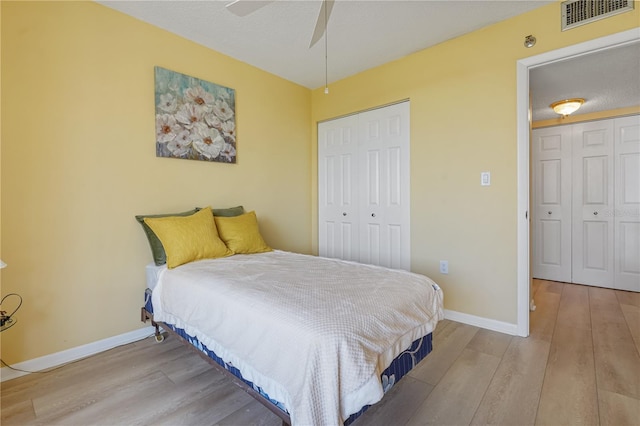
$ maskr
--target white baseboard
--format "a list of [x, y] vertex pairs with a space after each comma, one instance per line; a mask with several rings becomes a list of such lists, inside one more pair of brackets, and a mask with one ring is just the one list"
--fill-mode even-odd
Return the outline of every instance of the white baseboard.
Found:
[[[15, 368], [34, 372], [48, 369], [68, 363], [83, 358], [126, 344], [141, 340], [155, 333], [154, 327], [149, 326], [143, 328], [73, 348], [27, 361], [21, 362], [11, 366]], [[13, 370], [7, 367], [0, 368], [0, 382], [23, 376], [30, 373]]]
[[446, 319], [490, 330], [512, 335], [518, 335], [517, 330], [517, 324], [508, 323], [491, 319], [476, 316], [455, 311], [448, 310], [444, 309], [445, 319]]
[[[149, 326], [123, 334], [80, 346], [13, 365], [14, 368], [30, 371], [38, 371], [52, 368], [111, 349], [115, 347], [141, 340], [153, 334], [155, 330], [154, 327]], [[449, 310], [444, 310], [445, 318], [454, 321], [512, 335], [517, 335], [517, 325]], [[30, 373], [13, 370], [3, 366], [0, 370], [0, 382], [2, 382], [23, 376]]]

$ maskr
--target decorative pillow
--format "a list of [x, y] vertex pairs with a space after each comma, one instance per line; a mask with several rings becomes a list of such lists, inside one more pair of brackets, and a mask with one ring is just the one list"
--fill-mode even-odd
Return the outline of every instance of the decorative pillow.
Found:
[[245, 213], [243, 206], [238, 206], [236, 207], [227, 208], [221, 209], [212, 209], [213, 213], [214, 216], [231, 217], [237, 216], [241, 215]]
[[214, 220], [211, 208], [207, 207], [190, 216], [182, 217], [178, 216], [158, 218], [145, 218], [145, 222], [159, 238], [166, 252], [167, 262], [167, 267], [171, 269], [183, 264], [197, 260], [211, 258], [225, 257], [233, 254], [219, 237]]
[[166, 254], [162, 244], [156, 235], [146, 223], [144, 222], [145, 218], [157, 218], [173, 216], [188, 216], [192, 215], [200, 210], [200, 208], [195, 208], [195, 209], [179, 213], [167, 214], [143, 215], [136, 215], [135, 218], [141, 224], [146, 235], [152, 252], [153, 259], [156, 265], [162, 265], [166, 263]]
[[215, 221], [221, 238], [225, 243], [229, 249], [238, 254], [246, 254], [267, 252], [273, 250], [265, 242], [259, 231], [257, 219], [254, 211], [239, 216], [231, 217], [215, 217]]

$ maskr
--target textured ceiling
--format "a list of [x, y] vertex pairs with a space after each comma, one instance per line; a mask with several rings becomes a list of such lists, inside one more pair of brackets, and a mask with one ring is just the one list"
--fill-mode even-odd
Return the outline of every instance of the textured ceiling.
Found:
[[549, 106], [552, 102], [572, 98], [585, 98], [585, 103], [574, 115], [640, 105], [640, 42], [630, 44], [592, 53], [534, 68], [530, 72], [530, 83], [533, 121], [557, 118], [558, 116]]
[[[102, 4], [162, 28], [215, 50], [309, 88], [318, 88], [325, 84], [325, 38], [309, 49], [309, 45], [322, 2], [317, 0], [276, 0], [244, 17], [236, 16], [224, 7], [232, 0], [212, 1], [98, 1]], [[423, 0], [404, 1], [398, 0], [336, 0], [328, 23], [328, 81], [332, 82], [399, 58], [444, 41], [540, 7], [553, 2], [538, 0], [497, 1], [477, 0], [449, 0], [445, 1]]]
[[[236, 16], [224, 7], [232, 0], [185, 1], [181, 0], [153, 0], [149, 1], [119, 0], [100, 3], [308, 88], [322, 87], [325, 83], [325, 38], [308, 48], [322, 2], [318, 0], [275, 0], [243, 17]], [[400, 0], [336, 0], [329, 20], [327, 41], [328, 51], [327, 78], [330, 83], [464, 34], [553, 2], [540, 0], [449, 0], [445, 1], [423, 0], [404, 1]], [[574, 97], [583, 97], [587, 101], [576, 114], [580, 114], [640, 104], [640, 42], [630, 46], [582, 56], [532, 69], [530, 75], [532, 94], [533, 117], [535, 121], [558, 117], [548, 106], [554, 101]], [[522, 42], [528, 33], [523, 27]], [[560, 15], [556, 24], [560, 27]], [[531, 49], [532, 56], [538, 53]]]

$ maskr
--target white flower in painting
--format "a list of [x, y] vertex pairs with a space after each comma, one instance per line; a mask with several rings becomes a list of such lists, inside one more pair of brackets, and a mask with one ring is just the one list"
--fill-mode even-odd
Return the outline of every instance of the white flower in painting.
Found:
[[221, 158], [228, 162], [232, 162], [236, 155], [236, 150], [231, 144], [227, 143], [225, 143], [220, 153]]
[[168, 113], [174, 113], [178, 107], [178, 103], [177, 99], [172, 93], [160, 94], [160, 101], [157, 107]]
[[222, 127], [222, 122], [218, 117], [213, 114], [206, 114], [205, 119], [206, 123], [211, 127], [213, 127], [219, 129]]
[[235, 122], [231, 120], [225, 122], [221, 124], [221, 129], [225, 137], [231, 138], [234, 142], [235, 140]]
[[192, 140], [193, 146], [200, 154], [209, 159], [213, 159], [219, 156], [224, 146], [224, 140], [217, 129], [209, 127], [200, 123], [199, 125], [195, 126], [192, 133]]
[[184, 92], [184, 97], [187, 102], [192, 103], [207, 111], [210, 111], [213, 105], [215, 100], [213, 94], [208, 93], [202, 86], [198, 85], [193, 87], [187, 88]]
[[233, 110], [229, 106], [227, 102], [223, 100], [217, 100], [213, 106], [213, 110], [215, 115], [223, 121], [230, 120], [234, 115]]
[[166, 143], [171, 141], [175, 138], [177, 133], [182, 129], [174, 116], [170, 114], [156, 114], [156, 139], [158, 143]]
[[227, 89], [220, 87], [218, 87], [216, 91], [216, 97], [219, 99], [221, 99], [228, 102], [230, 99], [230, 95]]
[[194, 104], [183, 104], [175, 115], [176, 120], [180, 123], [186, 128], [191, 129], [198, 123], [203, 124], [204, 112], [200, 107]]
[[183, 129], [178, 133], [174, 139], [167, 144], [167, 148], [171, 153], [174, 157], [180, 157], [185, 155], [190, 151], [191, 140], [189, 131]]

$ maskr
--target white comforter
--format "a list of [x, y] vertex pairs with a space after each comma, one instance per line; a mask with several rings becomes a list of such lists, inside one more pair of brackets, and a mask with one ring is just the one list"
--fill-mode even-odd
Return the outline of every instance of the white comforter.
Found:
[[175, 325], [198, 339], [227, 362], [239, 369], [245, 377], [288, 408], [293, 425], [337, 425], [364, 406], [379, 401], [384, 394], [379, 374], [414, 340], [432, 331], [443, 316], [442, 293], [436, 284], [424, 276], [407, 272], [325, 258], [275, 251], [269, 253], [231, 256], [227, 258], [198, 261], [162, 272], [152, 297], [155, 319]]

